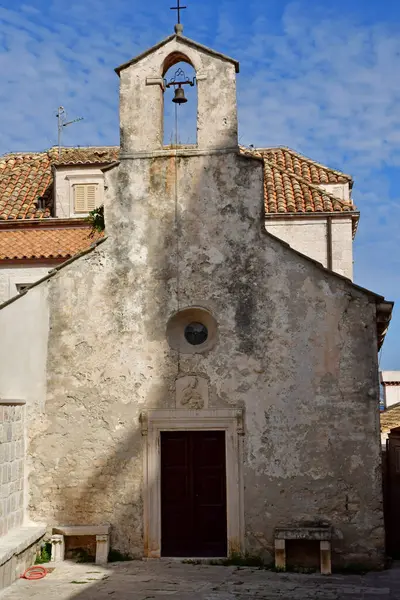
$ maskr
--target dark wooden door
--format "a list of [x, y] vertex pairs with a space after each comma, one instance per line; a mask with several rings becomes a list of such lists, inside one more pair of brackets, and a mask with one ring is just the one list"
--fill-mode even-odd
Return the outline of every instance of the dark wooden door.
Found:
[[396, 559], [400, 558], [400, 428], [395, 428], [389, 435], [387, 446], [387, 455], [386, 478], [384, 478], [385, 506], [386, 509], [385, 520], [388, 553]]
[[177, 432], [161, 432], [161, 556], [180, 557], [227, 557], [226, 469], [225, 452], [225, 432], [217, 431], [179, 431]]

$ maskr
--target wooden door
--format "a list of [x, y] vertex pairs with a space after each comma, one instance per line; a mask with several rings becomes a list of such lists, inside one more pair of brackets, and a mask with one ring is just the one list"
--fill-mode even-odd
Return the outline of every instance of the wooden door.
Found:
[[180, 557], [227, 557], [226, 469], [225, 450], [225, 431], [177, 431], [177, 432], [161, 432], [161, 556]]
[[400, 559], [400, 428], [395, 428], [389, 435], [387, 446], [387, 463], [386, 480], [384, 488], [385, 492], [385, 504], [386, 511], [385, 520], [388, 552], [393, 558]]

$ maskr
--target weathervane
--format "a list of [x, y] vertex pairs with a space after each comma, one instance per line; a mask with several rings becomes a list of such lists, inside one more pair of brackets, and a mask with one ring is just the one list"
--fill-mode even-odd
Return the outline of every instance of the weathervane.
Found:
[[180, 11], [187, 8], [186, 6], [181, 6], [180, 4], [180, 0], [177, 0], [177, 6], [175, 7], [171, 7], [171, 10], [177, 10], [178, 17], [178, 21], [176, 25], [175, 26], [175, 32], [178, 34], [183, 32], [183, 26], [181, 23], [181, 16]]

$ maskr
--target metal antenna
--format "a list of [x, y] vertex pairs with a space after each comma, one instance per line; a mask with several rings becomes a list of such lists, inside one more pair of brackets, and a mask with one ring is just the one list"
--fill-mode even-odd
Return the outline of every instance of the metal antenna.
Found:
[[58, 109], [57, 117], [58, 121], [58, 157], [61, 158], [61, 147], [62, 129], [67, 126], [76, 122], [83, 120], [83, 116], [67, 122], [67, 114], [65, 109], [62, 105]]

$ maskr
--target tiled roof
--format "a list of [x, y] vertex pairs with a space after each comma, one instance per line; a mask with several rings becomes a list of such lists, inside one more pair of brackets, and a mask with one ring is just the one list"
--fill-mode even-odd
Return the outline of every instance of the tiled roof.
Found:
[[[116, 160], [120, 149], [116, 147], [91, 147], [87, 148], [62, 148], [61, 157], [58, 156], [58, 147], [43, 152], [33, 153], [13, 153], [0, 157], [0, 220], [31, 219], [41, 219], [50, 217], [52, 212], [53, 192], [53, 182], [52, 169], [53, 165], [107, 164]], [[42, 199], [44, 210], [40, 210], [38, 203], [39, 199]]]
[[350, 176], [328, 168], [305, 157], [287, 148], [251, 149], [241, 147], [242, 154], [255, 157], [264, 161], [264, 182], [265, 208], [266, 214], [286, 213], [357, 212], [356, 208], [352, 201], [342, 200], [318, 186], [326, 184], [340, 184], [347, 183], [352, 185], [352, 180]]
[[388, 408], [380, 413], [380, 418], [381, 432], [386, 433], [390, 432], [390, 430], [395, 428], [400, 427], [400, 404], [396, 404]]
[[305, 213], [328, 212], [352, 212], [356, 210], [354, 204], [350, 201], [341, 200], [332, 194], [327, 192], [316, 185], [308, 182], [300, 176], [271, 163], [268, 159], [264, 159], [264, 183], [265, 205], [266, 213]]
[[[45, 223], [52, 216], [53, 190], [53, 166], [84, 165], [106, 165], [118, 160], [119, 147], [95, 147], [63, 148], [59, 157], [57, 146], [46, 151], [35, 153], [13, 153], [0, 157], [0, 223], [38, 219]], [[241, 148], [242, 153], [264, 161], [265, 212], [267, 216], [279, 213], [355, 212], [356, 208], [351, 201], [342, 201], [318, 186], [329, 183], [352, 183], [351, 177], [323, 166], [287, 148], [248, 149]], [[81, 227], [62, 229], [43, 230], [39, 227], [36, 232], [25, 230], [18, 233], [14, 230], [0, 231], [0, 259], [35, 258], [65, 258], [83, 249], [86, 243], [84, 231]]]
[[41, 227], [40, 225], [35, 227], [7, 229], [0, 228], [0, 260], [54, 259], [66, 259], [87, 248], [94, 242], [101, 238], [102, 234], [96, 233], [90, 237], [91, 230], [91, 226], [63, 227]]
[[293, 173], [307, 181], [318, 185], [322, 184], [353, 183], [352, 177], [339, 171], [334, 170], [314, 161], [311, 159], [300, 154], [289, 148], [283, 147], [259, 149], [258, 150], [270, 163], [282, 169]]
[[[49, 150], [37, 153], [18, 153], [8, 154], [0, 158], [0, 220], [31, 219], [40, 219], [52, 217], [53, 187], [52, 166], [108, 164], [118, 159], [119, 147], [97, 147], [63, 148], [59, 158], [57, 146]], [[265, 201], [266, 213], [303, 212], [333, 212], [356, 211], [355, 205], [350, 201], [341, 201], [331, 194], [322, 190], [318, 186], [322, 184], [341, 183], [353, 183], [350, 176], [328, 168], [287, 148], [270, 148], [254, 150], [242, 148], [242, 153], [263, 158], [265, 166]], [[39, 198], [45, 210], [40, 210]]]

